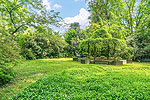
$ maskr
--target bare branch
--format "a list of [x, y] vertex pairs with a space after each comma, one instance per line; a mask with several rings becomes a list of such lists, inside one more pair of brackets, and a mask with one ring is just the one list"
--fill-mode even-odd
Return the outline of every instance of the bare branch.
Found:
[[15, 29], [16, 30], [12, 32], [12, 36], [13, 35], [22, 27], [29, 24], [31, 22], [28, 22], [28, 23], [20, 25], [20, 26]]

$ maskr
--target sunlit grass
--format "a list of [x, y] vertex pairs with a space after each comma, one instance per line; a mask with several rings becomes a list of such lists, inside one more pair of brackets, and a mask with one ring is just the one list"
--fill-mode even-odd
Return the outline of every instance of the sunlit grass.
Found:
[[[79, 80], [81, 86], [88, 85], [86, 82], [89, 81], [92, 83], [89, 84], [93, 84], [97, 85], [91, 81], [100, 81], [104, 83], [98, 83], [99, 85], [111, 87], [110, 90], [108, 90], [112, 93], [111, 91], [115, 90], [114, 93], [119, 93], [117, 89], [117, 87], [112, 87], [113, 86], [117, 86], [124, 89], [126, 88], [130, 91], [126, 91], [125, 93], [131, 92], [132, 93], [129, 88], [138, 89], [138, 93], [141, 89], [142, 93], [144, 90], [144, 92], [149, 91], [144, 87], [149, 86], [150, 86], [150, 63], [137, 63], [127, 64], [122, 66], [104, 65], [96, 65], [92, 64], [88, 65], [86, 64], [82, 64], [78, 62], [74, 62], [73, 63], [72, 58], [62, 58], [58, 59], [43, 59], [27, 61], [15, 67], [14, 69], [18, 74], [16, 79], [13, 83], [9, 84], [2, 88], [0, 88], [0, 99], [5, 100], [15, 95], [24, 88], [32, 83], [36, 82], [39, 79], [46, 78], [44, 77], [52, 76], [52, 78], [55, 73], [57, 73], [61, 74], [64, 73], [64, 78], [71, 77], [71, 79], [74, 79], [72, 81], [77, 80]], [[77, 94], [70, 92], [72, 96], [79, 96], [79, 94]], [[82, 95], [87, 92], [85, 91], [87, 90], [82, 91], [81, 89], [82, 93]], [[76, 85], [73, 82], [72, 86]], [[106, 93], [109, 91], [104, 90]], [[58, 73], [60, 72], [62, 72], [63, 73]], [[70, 79], [68, 82], [71, 81]], [[107, 84], [110, 83], [112, 84]], [[123, 90], [118, 90], [121, 91]]]
[[71, 65], [77, 65], [75, 64], [71, 64], [72, 62], [71, 58], [62, 58], [58, 59], [44, 59], [34, 60], [26, 61], [21, 64], [20, 64], [13, 69], [17, 72], [17, 76], [15, 80], [15, 81], [10, 84], [8, 84], [2, 88], [0, 88], [0, 100], [2, 99], [3, 100], [7, 100], [25, 87], [32, 83], [41, 78], [46, 77], [55, 73], [60, 72], [68, 68], [73, 66]]
[[40, 59], [38, 60], [47, 61], [65, 61], [72, 60], [72, 58], [56, 58], [58, 59], [54, 58], [56, 59]]

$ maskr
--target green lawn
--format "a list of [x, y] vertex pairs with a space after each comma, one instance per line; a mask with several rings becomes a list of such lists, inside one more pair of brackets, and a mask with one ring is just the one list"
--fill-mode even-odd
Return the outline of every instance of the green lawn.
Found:
[[[139, 63], [127, 64], [123, 66], [101, 65], [96, 65], [92, 64], [88, 65], [81, 64], [78, 62], [73, 62], [72, 59], [46, 59], [44, 60], [40, 60], [26, 61], [23, 63], [15, 67], [15, 69], [18, 74], [16, 80], [12, 83], [2, 88], [0, 88], [0, 94], [1, 98], [0, 99], [4, 100], [16, 95], [17, 96], [13, 98], [19, 98], [17, 99], [22, 100], [22, 98], [43, 99], [48, 99], [46, 100], [52, 99], [52, 98], [56, 100], [65, 99], [81, 100], [82, 99], [91, 99], [96, 98], [93, 100], [98, 99], [134, 99], [150, 99], [150, 63]], [[26, 88], [24, 87], [29, 86]]]
[[2, 88], [0, 88], [0, 100], [2, 99], [7, 100], [18, 92], [20, 91], [27, 86], [32, 83], [41, 78], [54, 74], [54, 73], [63, 71], [65, 69], [69, 68], [73, 66], [76, 66], [76, 63], [72, 63], [71, 58], [67, 59], [57, 59], [35, 60], [26, 61], [21, 64], [20, 64], [13, 69], [18, 73], [16, 74], [18, 74], [15, 81], [13, 83], [9, 84]]

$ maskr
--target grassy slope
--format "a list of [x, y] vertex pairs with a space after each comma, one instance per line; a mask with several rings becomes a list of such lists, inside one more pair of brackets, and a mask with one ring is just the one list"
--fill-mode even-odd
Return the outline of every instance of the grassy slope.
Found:
[[[83, 96], [86, 92], [88, 87], [89, 83], [92, 84], [89, 86], [90, 88], [90, 92], [94, 95], [103, 95], [101, 94], [93, 94], [93, 91], [91, 91], [92, 88], [95, 88], [92, 90], [97, 91], [99, 91], [100, 87], [101, 89], [104, 96], [108, 94], [116, 94], [121, 95], [118, 93], [123, 93], [123, 89], [128, 90], [123, 94], [127, 96], [130, 93], [129, 97], [136, 94], [140, 95], [140, 90], [143, 94], [141, 92], [141, 95], [146, 96], [150, 93], [145, 91], [149, 91], [148, 88], [150, 85], [150, 77], [149, 79], [150, 73], [150, 63], [135, 63], [122, 66], [100, 65], [84, 65], [77, 62], [72, 62], [71, 59], [62, 59], [56, 60], [58, 59], [54, 59], [50, 60], [41, 60], [27, 61], [22, 64], [19, 66], [15, 67], [15, 69], [18, 73], [18, 77], [14, 83], [10, 84], [5, 88], [0, 89], [0, 94], [3, 99], [6, 99], [16, 94], [17, 92], [25, 87], [31, 83], [36, 81], [37, 79], [52, 75], [57, 72], [60, 72], [66, 69], [66, 77], [70, 77], [74, 80], [78, 80], [81, 82], [81, 86], [82, 90], [79, 90]], [[101, 87], [96, 86], [97, 83], [92, 83], [99, 79], [99, 83], [100, 81], [102, 87]], [[79, 96], [79, 94], [74, 94], [72, 90], [71, 92], [70, 90], [70, 95], [75, 96]], [[60, 95], [64, 95], [61, 93], [65, 93], [62, 89]], [[107, 91], [107, 87], [109, 87], [110, 91]], [[107, 92], [109, 93], [105, 94], [103, 92]], [[98, 87], [98, 90], [95, 90], [97, 87]], [[87, 88], [85, 90], [85, 92], [83, 88]], [[91, 87], [90, 86], [94, 86], [95, 87]]]

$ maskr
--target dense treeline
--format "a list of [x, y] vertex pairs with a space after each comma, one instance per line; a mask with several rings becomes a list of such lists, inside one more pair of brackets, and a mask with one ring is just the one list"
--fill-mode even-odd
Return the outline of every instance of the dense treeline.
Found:
[[59, 25], [58, 22], [62, 20], [58, 13], [53, 10], [49, 11], [42, 5], [42, 0], [1, 0], [0, 3], [0, 58], [0, 85], [4, 84], [12, 80], [15, 75], [12, 69], [19, 61], [25, 59], [29, 60], [34, 59], [50, 58], [67, 57], [77, 56], [86, 57], [94, 57], [94, 58], [102, 56], [109, 58], [119, 58], [137, 60], [135, 61], [144, 60], [148, 60], [150, 57], [149, 53], [150, 51], [150, 0], [116, 0], [118, 1], [110, 0], [92, 0], [88, 1], [88, 8], [91, 14], [89, 18], [90, 18], [90, 26], [85, 29], [86, 30], [80, 29], [80, 24], [76, 22], [71, 24], [69, 30], [60, 36], [59, 32], [54, 32], [50, 27], [53, 25]]
[[[108, 32], [114, 38], [119, 38], [117, 39], [125, 40], [128, 47], [130, 48], [134, 48], [133, 55], [132, 54], [132, 53], [125, 51], [125, 54], [130, 53], [130, 56], [131, 54], [133, 60], [141, 60], [150, 58], [149, 52], [150, 48], [149, 43], [150, 30], [149, 26], [150, 10], [150, 0], [118, 0], [114, 2], [114, 0], [91, 0], [89, 3], [89, 9], [91, 13], [90, 20], [91, 18], [91, 25], [89, 29], [90, 32], [93, 33], [97, 33], [97, 31], [101, 29], [105, 30], [106, 34]], [[124, 50], [126, 49], [122, 49], [121, 51]]]
[[[75, 53], [72, 54], [72, 56], [76, 56], [79, 55], [83, 57], [91, 56], [96, 57], [104, 56], [109, 58], [110, 57], [116, 58], [116, 57], [138, 61], [143, 61], [143, 60], [147, 61], [150, 57], [149, 52], [150, 48], [149, 43], [150, 29], [149, 25], [150, 11], [150, 0], [120, 0], [116, 1], [112, 0], [90, 0], [90, 2], [87, 0], [88, 4], [89, 10], [91, 13], [90, 20], [90, 25], [84, 32], [85, 37], [81, 39], [77, 37], [81, 37], [78, 34], [78, 33], [75, 28], [70, 28], [70, 29], [66, 34], [65, 38], [70, 40], [69, 45], [75, 47], [70, 49], [70, 53], [72, 53], [72, 49]], [[123, 44], [119, 43], [117, 43], [118, 39], [120, 41], [124, 41]], [[99, 40], [103, 39], [103, 42], [96, 42], [98, 38]], [[74, 40], [76, 40], [76, 43], [73, 43]], [[118, 45], [118, 47], [113, 46]], [[76, 36], [73, 34], [77, 34]], [[113, 43], [116, 42], [116, 44]]]

